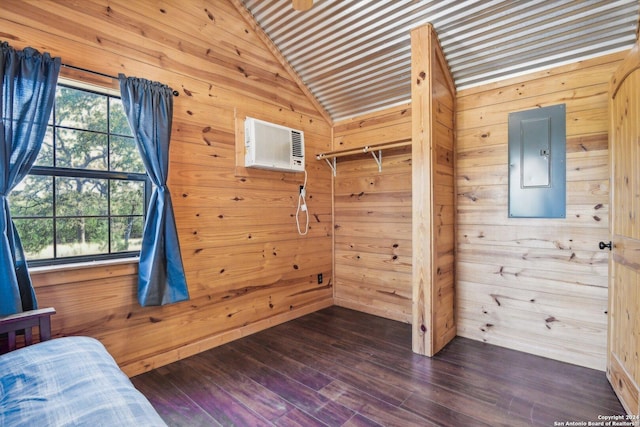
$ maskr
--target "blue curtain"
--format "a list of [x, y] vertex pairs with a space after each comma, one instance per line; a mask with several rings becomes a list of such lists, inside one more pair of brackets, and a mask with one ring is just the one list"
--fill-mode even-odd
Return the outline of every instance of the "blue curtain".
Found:
[[134, 135], [148, 175], [155, 186], [148, 209], [140, 254], [138, 291], [138, 299], [141, 306], [163, 305], [189, 299], [170, 193], [166, 184], [168, 172], [170, 135], [171, 135], [173, 108], [173, 96], [171, 88], [159, 83], [137, 78], [126, 77], [120, 73], [119, 77], [122, 101], [127, 118]]
[[0, 46], [0, 74], [2, 78], [2, 87], [0, 93], [0, 103], [2, 107], [2, 121], [0, 125], [0, 308], [0, 316], [12, 314], [37, 308], [37, 303], [28, 271], [23, 248], [16, 228], [11, 218], [8, 200], [8, 196], [13, 188], [22, 181], [32, 167], [40, 150], [46, 131], [47, 123], [52, 111], [58, 77], [61, 63], [59, 58], [53, 58], [47, 53], [41, 54], [34, 49], [28, 47], [21, 51], [16, 51], [4, 41]]

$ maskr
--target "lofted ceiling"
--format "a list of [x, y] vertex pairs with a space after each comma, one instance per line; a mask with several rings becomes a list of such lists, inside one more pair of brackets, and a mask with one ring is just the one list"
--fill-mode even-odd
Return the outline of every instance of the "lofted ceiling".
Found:
[[316, 0], [309, 11], [296, 11], [289, 0], [241, 0], [246, 8], [333, 121], [337, 121], [410, 101], [410, 70], [411, 66], [410, 29], [430, 22], [437, 33], [458, 90], [516, 75], [631, 48], [635, 42], [638, 23], [639, 0]]

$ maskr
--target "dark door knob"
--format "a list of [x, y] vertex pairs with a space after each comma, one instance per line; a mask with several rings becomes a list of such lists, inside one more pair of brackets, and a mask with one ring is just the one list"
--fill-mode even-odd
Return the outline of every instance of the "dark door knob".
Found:
[[607, 243], [600, 241], [599, 243], [599, 247], [602, 251], [603, 250], [606, 248], [607, 248], [610, 250], [612, 250], [612, 242], [610, 241]]

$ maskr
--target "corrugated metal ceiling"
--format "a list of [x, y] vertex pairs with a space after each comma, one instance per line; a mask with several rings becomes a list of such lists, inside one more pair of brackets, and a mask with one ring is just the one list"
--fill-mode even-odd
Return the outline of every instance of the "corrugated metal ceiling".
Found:
[[313, 8], [305, 13], [294, 10], [288, 0], [242, 0], [248, 10], [334, 121], [343, 119], [410, 101], [410, 29], [431, 22], [438, 35], [458, 89], [464, 88], [543, 68], [580, 60], [630, 48], [636, 40], [639, 0], [437, 0], [433, 1], [399, 0], [315, 0]]

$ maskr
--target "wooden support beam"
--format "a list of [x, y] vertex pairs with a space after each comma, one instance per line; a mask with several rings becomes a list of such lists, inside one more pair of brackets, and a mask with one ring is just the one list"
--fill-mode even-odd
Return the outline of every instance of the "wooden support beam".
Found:
[[430, 123], [432, 114], [431, 109], [431, 86], [427, 74], [430, 68], [431, 26], [424, 26], [411, 31], [412, 57], [412, 172], [413, 230], [412, 234], [413, 258], [413, 321], [412, 348], [415, 353], [431, 356], [431, 331], [432, 327], [431, 304], [431, 288], [432, 267], [431, 251], [432, 227], [431, 211], [432, 205], [431, 162], [431, 134]]
[[412, 61], [412, 207], [413, 324], [412, 347], [414, 352], [431, 357], [455, 336], [454, 305], [454, 226], [444, 225], [442, 220], [435, 222], [443, 212], [453, 212], [454, 187], [453, 178], [453, 124], [455, 113], [455, 88], [433, 27], [429, 24], [411, 31]]

